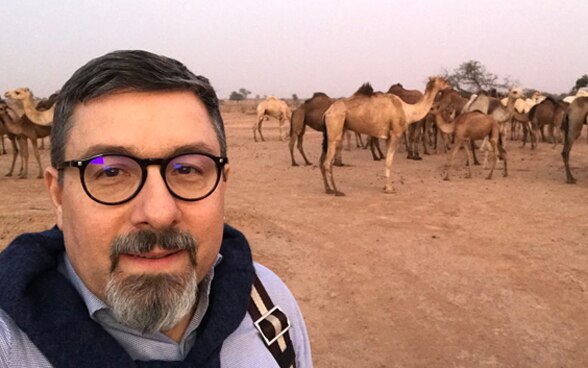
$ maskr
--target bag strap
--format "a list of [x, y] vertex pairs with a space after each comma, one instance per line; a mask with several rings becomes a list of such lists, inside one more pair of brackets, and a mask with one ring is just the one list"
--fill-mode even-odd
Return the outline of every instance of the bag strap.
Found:
[[248, 311], [252, 318], [255, 326], [260, 333], [260, 337], [278, 364], [280, 368], [295, 368], [295, 353], [289, 332], [291, 326], [290, 322], [282, 309], [278, 306], [274, 306], [266, 290], [256, 274], [255, 276], [251, 293], [251, 298]]

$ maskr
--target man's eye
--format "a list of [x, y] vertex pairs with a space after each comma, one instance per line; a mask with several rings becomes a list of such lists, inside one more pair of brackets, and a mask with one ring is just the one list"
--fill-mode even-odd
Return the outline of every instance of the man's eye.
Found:
[[199, 168], [191, 166], [179, 165], [175, 165], [174, 167], [174, 171], [179, 174], [187, 175], [190, 174], [194, 175], [198, 175], [202, 174], [201, 170]]
[[105, 168], [103, 171], [103, 175], [107, 177], [115, 177], [119, 175], [120, 173], [120, 169], [116, 168]]

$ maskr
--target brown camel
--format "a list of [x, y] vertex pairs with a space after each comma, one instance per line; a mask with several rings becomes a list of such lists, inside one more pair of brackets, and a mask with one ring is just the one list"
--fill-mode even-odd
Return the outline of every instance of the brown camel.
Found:
[[580, 135], [584, 124], [588, 124], [588, 97], [576, 97], [567, 109], [566, 113], [565, 113], [562, 125], [562, 129], [564, 137], [564, 147], [562, 151], [562, 157], [564, 162], [566, 174], [566, 182], [569, 184], [575, 184], [576, 180], [572, 174], [569, 165], [569, 160], [570, 152], [574, 142]]
[[[425, 146], [423, 138], [424, 126], [424, 119], [423, 119], [409, 126], [403, 138], [405, 142], [407, 151], [407, 159], [422, 160], [419, 154], [418, 146], [419, 142], [423, 141], [424, 150], [428, 155], [426, 144]], [[406, 90], [401, 83], [396, 83], [390, 87], [387, 93], [393, 94], [401, 98], [405, 103], [414, 104], [418, 102], [423, 96], [422, 92], [415, 90]]]
[[261, 131], [262, 122], [270, 117], [276, 118], [279, 122], [280, 140], [283, 141], [284, 139], [282, 132], [283, 126], [286, 120], [291, 120], [291, 113], [287, 103], [273, 96], [269, 96], [257, 106], [257, 119], [253, 127], [254, 140], [257, 142], [257, 137], [256, 132], [258, 132], [262, 141], [265, 141]]
[[351, 97], [335, 101], [324, 114], [325, 124], [323, 147], [320, 163], [326, 193], [340, 196], [345, 194], [337, 190], [332, 173], [332, 166], [338, 144], [341, 140], [345, 129], [387, 140], [387, 147], [385, 167], [386, 184], [384, 190], [386, 194], [394, 192], [391, 181], [391, 173], [393, 158], [398, 142], [409, 125], [423, 118], [429, 111], [436, 95], [439, 91], [448, 87], [447, 81], [439, 77], [429, 79], [423, 98], [417, 104], [408, 104], [401, 100], [398, 96], [386, 93], [375, 93], [369, 84], [364, 85]]
[[46, 110], [41, 110], [37, 109], [34, 103], [32, 92], [27, 88], [19, 88], [14, 90], [6, 92], [4, 97], [10, 98], [16, 100], [22, 101], [23, 106], [24, 110], [24, 114], [34, 123], [38, 125], [49, 126], [52, 124], [55, 107], [55, 104]]
[[305, 165], [311, 165], [311, 163], [306, 156], [303, 149], [303, 138], [306, 126], [308, 126], [317, 131], [322, 131], [324, 127], [324, 123], [322, 118], [324, 113], [331, 105], [335, 100], [324, 93], [320, 92], [315, 92], [313, 96], [293, 111], [291, 119], [289, 148], [291, 156], [292, 166], [298, 166], [294, 157], [294, 146], [298, 141], [297, 147], [305, 162]]
[[447, 134], [453, 134], [455, 138], [455, 143], [451, 152], [448, 157], [447, 170], [444, 180], [449, 180], [449, 175], [452, 168], [453, 161], [461, 146], [464, 145], [467, 153], [468, 171], [466, 177], [471, 178], [472, 154], [470, 145], [465, 142], [477, 139], [482, 139], [488, 137], [493, 153], [492, 165], [488, 174], [487, 179], [491, 179], [499, 156], [504, 161], [504, 176], [507, 177], [507, 168], [506, 153], [502, 145], [502, 137], [499, 131], [499, 125], [493, 117], [478, 111], [474, 111], [461, 114], [451, 122], [448, 121], [443, 112], [438, 109], [438, 104], [431, 111], [436, 117], [435, 121], [440, 130]]
[[[463, 110], [467, 100], [452, 88], [447, 88], [447, 89], [440, 91], [436, 99], [435, 105], [437, 110], [449, 115], [453, 115], [452, 119], [458, 116]], [[446, 133], [437, 128], [435, 121], [435, 114], [431, 113], [425, 119], [425, 125], [432, 124], [433, 129], [435, 134], [434, 139], [434, 144], [435, 152], [437, 152], [437, 143], [438, 135], [441, 136], [443, 143], [444, 153], [447, 153], [449, 148], [448, 141], [446, 138]]]
[[[556, 133], [559, 133], [564, 115], [568, 104], [562, 101], [556, 101], [553, 97], [548, 97], [531, 108], [529, 112], [529, 118], [535, 131], [541, 134], [542, 140], [544, 142], [556, 143], [561, 137], [556, 137]], [[548, 136], [546, 137], [544, 133], [544, 127], [548, 126]]]
[[[0, 104], [4, 123], [6, 128], [9, 132], [17, 137], [25, 137], [19, 139], [19, 143], [21, 151], [22, 158], [24, 162], [24, 170], [21, 170], [19, 177], [25, 179], [28, 175], [28, 146], [27, 139], [30, 139], [39, 168], [38, 178], [43, 178], [43, 169], [41, 163], [37, 145], [37, 139], [49, 136], [51, 130], [51, 126], [44, 126], [33, 123], [26, 114], [19, 118], [10, 115], [7, 110], [8, 108], [5, 102], [3, 100]], [[12, 174], [12, 170], [11, 168], [10, 174]]]

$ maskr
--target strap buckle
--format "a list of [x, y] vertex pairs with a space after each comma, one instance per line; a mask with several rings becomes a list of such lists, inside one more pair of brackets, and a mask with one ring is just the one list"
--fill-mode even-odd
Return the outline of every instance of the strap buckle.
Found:
[[291, 328], [291, 324], [288, 318], [281, 308], [277, 306], [275, 306], [253, 323], [260, 333], [267, 346], [269, 346], [275, 342], [279, 338], [283, 335]]

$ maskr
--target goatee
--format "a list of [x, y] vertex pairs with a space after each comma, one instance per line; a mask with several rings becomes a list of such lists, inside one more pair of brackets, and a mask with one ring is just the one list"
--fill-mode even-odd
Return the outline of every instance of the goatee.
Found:
[[[174, 327], [181, 319], [191, 312], [196, 303], [197, 292], [196, 257], [197, 246], [194, 238], [188, 233], [173, 229], [167, 229], [162, 231], [156, 231], [144, 230], [119, 236], [113, 240], [111, 251], [111, 274], [105, 290], [106, 300], [111, 307], [118, 322], [146, 333], [152, 333], [158, 331], [167, 331]], [[177, 273], [144, 274], [126, 275], [118, 268], [119, 254], [140, 254], [150, 252], [156, 245], [171, 252], [186, 250], [190, 257], [190, 266], [185, 271]]]

